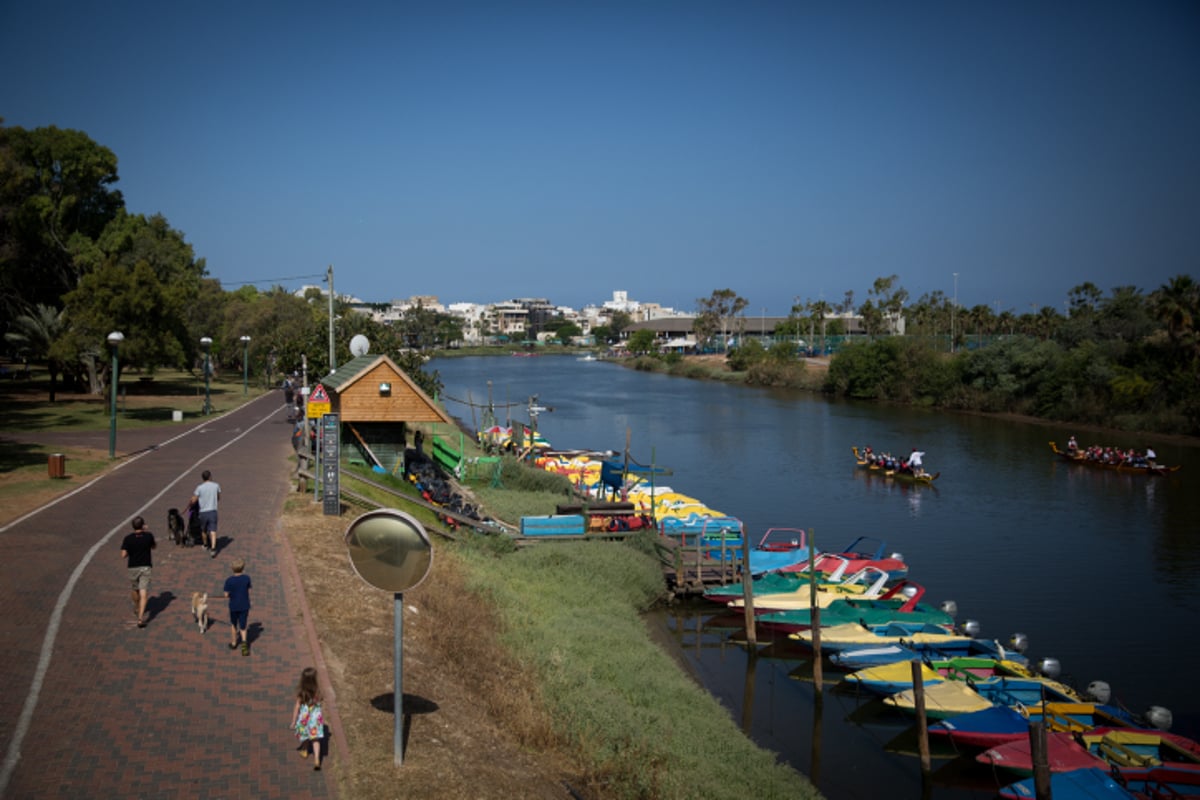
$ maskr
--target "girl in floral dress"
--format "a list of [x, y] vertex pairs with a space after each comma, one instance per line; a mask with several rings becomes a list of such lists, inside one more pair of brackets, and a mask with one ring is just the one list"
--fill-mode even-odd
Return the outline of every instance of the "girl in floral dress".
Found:
[[321, 742], [324, 735], [324, 720], [317, 671], [309, 666], [302, 671], [297, 689], [296, 698], [292, 720], [292, 728], [301, 743], [301, 758], [307, 758], [310, 748], [314, 757], [314, 770], [321, 770]]

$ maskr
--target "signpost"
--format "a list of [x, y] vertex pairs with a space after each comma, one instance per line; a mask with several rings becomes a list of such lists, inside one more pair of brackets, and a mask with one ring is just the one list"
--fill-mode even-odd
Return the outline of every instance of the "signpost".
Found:
[[403, 762], [403, 597], [402, 593], [419, 585], [428, 574], [432, 561], [432, 549], [428, 535], [419, 521], [404, 512], [393, 509], [379, 509], [360, 516], [347, 529], [345, 539], [352, 566], [360, 577], [374, 587], [394, 594], [394, 763], [399, 767]]
[[341, 510], [340, 501], [339, 470], [340, 445], [339, 441], [340, 425], [340, 415], [327, 413], [321, 417], [321, 461], [323, 509], [325, 515], [340, 515]]

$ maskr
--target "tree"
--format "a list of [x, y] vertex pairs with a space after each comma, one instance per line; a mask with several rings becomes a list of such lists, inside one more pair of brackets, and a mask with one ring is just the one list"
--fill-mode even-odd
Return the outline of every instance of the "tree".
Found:
[[823, 300], [819, 300], [808, 304], [808, 308], [813, 317], [820, 327], [821, 339], [820, 353], [825, 353], [826, 319], [832, 310], [830, 304]]
[[1089, 281], [1073, 287], [1068, 294], [1069, 317], [1084, 316], [1090, 316], [1099, 306], [1102, 296], [1101, 290], [1093, 283]]
[[701, 331], [705, 331], [704, 339], [709, 339], [718, 328], [722, 334], [722, 351], [726, 347], [728, 323], [730, 318], [741, 313], [748, 304], [747, 300], [739, 296], [732, 289], [713, 290], [711, 297], [697, 299], [698, 315], [694, 327], [699, 337]]
[[[87, 266], [76, 287], [62, 296], [70, 323], [66, 344], [73, 350], [72, 363], [81, 363], [88, 372], [93, 393], [102, 390], [94, 360], [108, 332], [116, 330], [125, 334], [121, 362], [151, 370], [162, 366], [183, 367], [199, 348], [199, 337], [206, 334], [216, 340], [222, 314], [211, 313], [195, 318], [205, 262], [195, 260], [191, 246], [158, 215], [150, 218], [121, 212], [113, 219], [97, 239], [79, 252], [76, 261]], [[215, 298], [219, 306], [225, 299], [217, 284]]]
[[[1156, 318], [1164, 325], [1166, 332], [1166, 349], [1168, 360], [1179, 365], [1181, 381], [1172, 381], [1174, 385], [1195, 387], [1195, 372], [1200, 366], [1200, 338], [1197, 331], [1197, 321], [1200, 317], [1200, 285], [1189, 275], [1177, 275], [1169, 282], [1153, 292], [1150, 298], [1150, 307]], [[1195, 392], [1189, 390], [1188, 394], [1194, 396]]]
[[569, 344], [573, 339], [582, 335], [582, 329], [576, 323], [569, 321], [564, 321], [557, 329], [557, 337], [563, 344]]
[[886, 324], [889, 332], [895, 333], [902, 313], [904, 304], [908, 297], [908, 291], [900, 287], [893, 288], [898, 280], [898, 276], [894, 274], [890, 276], [877, 278], [868, 294], [876, 299], [876, 308]]
[[1197, 319], [1200, 315], [1200, 285], [1191, 276], [1182, 274], [1172, 278], [1169, 282], [1153, 292], [1150, 299], [1152, 309], [1157, 318], [1163, 323], [1171, 340], [1178, 344], [1195, 337]]
[[60, 371], [59, 360], [55, 356], [54, 348], [65, 326], [63, 312], [51, 306], [38, 304], [31, 313], [19, 315], [12, 320], [12, 330], [5, 333], [5, 340], [26, 358], [35, 360], [46, 359], [49, 376], [49, 402], [53, 403], [56, 399], [56, 380]]
[[632, 334], [628, 339], [627, 346], [629, 352], [635, 354], [645, 354], [657, 351], [655, 335], [653, 331], [646, 329], [640, 329]]
[[31, 130], [15, 127], [0, 127], [0, 311], [9, 316], [39, 304], [58, 307], [61, 295], [77, 287], [84, 266], [76, 257], [89, 247], [124, 206], [122, 194], [110, 187], [117, 182], [117, 159], [110, 149], [100, 146], [80, 131], [59, 129], [53, 126]]
[[623, 311], [614, 311], [611, 317], [609, 328], [613, 337], [616, 338], [634, 322], [631, 315]]
[[873, 300], [869, 299], [858, 308], [858, 313], [861, 318], [864, 329], [868, 336], [872, 337], [877, 336], [883, 333], [885, 326], [885, 319], [883, 311], [880, 307], [875, 304]]

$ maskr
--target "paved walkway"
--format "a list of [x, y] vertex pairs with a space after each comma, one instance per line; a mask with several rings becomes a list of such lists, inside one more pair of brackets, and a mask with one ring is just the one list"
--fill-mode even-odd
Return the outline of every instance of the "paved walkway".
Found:
[[[0, 798], [247, 798], [334, 797], [331, 772], [344, 745], [335, 734], [329, 768], [317, 773], [298, 757], [289, 724], [300, 669], [321, 663], [291, 553], [277, 522], [289, 488], [290, 426], [278, 394], [267, 394], [230, 413], [190, 426], [118, 432], [119, 468], [0, 531], [4, 570], [0, 585], [1, 676], [0, 709]], [[221, 486], [219, 555], [213, 560], [201, 548], [175, 548], [165, 535], [168, 508], [183, 508], [206, 467]], [[136, 628], [120, 546], [135, 514], [142, 514], [157, 537], [148, 627]], [[249, 658], [227, 648], [230, 627], [221, 588], [235, 558], [244, 558], [253, 583]], [[191, 592], [208, 591], [213, 624], [203, 636], [191, 617]], [[72, 437], [71, 443], [96, 446], [86, 435]]]

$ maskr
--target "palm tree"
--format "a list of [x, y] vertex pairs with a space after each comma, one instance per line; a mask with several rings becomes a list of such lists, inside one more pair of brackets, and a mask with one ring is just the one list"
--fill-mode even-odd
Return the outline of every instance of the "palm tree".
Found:
[[821, 354], [824, 355], [825, 351], [825, 343], [826, 319], [833, 310], [832, 306], [827, 302], [823, 300], [819, 300], [809, 304], [809, 309], [817, 322], [819, 322], [821, 329]]
[[11, 325], [13, 329], [5, 333], [5, 340], [11, 344], [27, 359], [45, 359], [50, 377], [49, 392], [49, 401], [54, 402], [56, 398], [57, 375], [60, 371], [59, 361], [51, 355], [53, 345], [65, 329], [64, 312], [51, 306], [38, 303], [30, 313], [20, 315], [13, 319]]
[[1152, 308], [1156, 316], [1163, 322], [1172, 341], [1178, 343], [1194, 332], [1196, 319], [1200, 312], [1200, 287], [1190, 275], [1178, 275], [1151, 295]]

